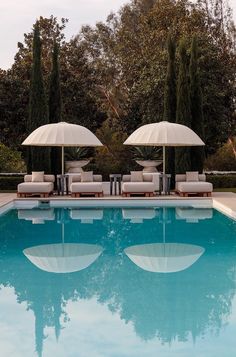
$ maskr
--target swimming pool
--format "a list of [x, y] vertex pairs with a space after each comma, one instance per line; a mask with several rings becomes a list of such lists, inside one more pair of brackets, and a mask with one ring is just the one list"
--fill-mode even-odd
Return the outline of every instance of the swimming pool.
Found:
[[236, 222], [210, 208], [203, 209], [186, 207], [110, 208], [47, 208], [41, 209], [12, 209], [0, 217], [0, 326], [0, 356], [30, 356], [120, 357], [167, 356], [226, 357], [235, 356], [236, 312]]

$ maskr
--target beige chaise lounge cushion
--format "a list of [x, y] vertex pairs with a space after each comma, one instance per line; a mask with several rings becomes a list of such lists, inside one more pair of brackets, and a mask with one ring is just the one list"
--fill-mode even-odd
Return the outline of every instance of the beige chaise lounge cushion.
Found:
[[145, 193], [154, 192], [155, 190], [155, 186], [153, 182], [123, 182], [122, 185], [122, 192], [127, 193]]
[[103, 191], [102, 183], [100, 182], [72, 182], [71, 186], [70, 187], [71, 193], [102, 193]]
[[202, 181], [197, 181], [199, 182], [176, 182], [176, 190], [180, 192], [189, 193], [203, 193], [212, 192], [213, 190], [213, 186], [211, 183]]
[[49, 193], [53, 191], [54, 186], [52, 182], [23, 182], [25, 183], [20, 183], [18, 186], [18, 192], [21, 193]]

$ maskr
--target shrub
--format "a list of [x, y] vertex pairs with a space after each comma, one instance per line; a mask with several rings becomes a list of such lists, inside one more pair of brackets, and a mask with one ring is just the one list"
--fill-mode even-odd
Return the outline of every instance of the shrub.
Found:
[[8, 147], [3, 144], [0, 143], [0, 172], [24, 172], [26, 169], [24, 161], [22, 160], [21, 153]]
[[0, 177], [0, 191], [3, 190], [17, 190], [17, 185], [22, 182], [23, 182], [23, 177], [17, 176], [18, 177], [10, 176], [4, 176]]
[[233, 149], [233, 145], [235, 145], [236, 143], [236, 138], [235, 138], [231, 141], [229, 141], [222, 146], [222, 147], [218, 149], [216, 153], [208, 157], [205, 162], [204, 166], [206, 170], [228, 171], [235, 171], [236, 169], [236, 160], [235, 155]]
[[107, 179], [110, 173], [121, 173], [121, 174], [129, 172], [132, 168], [136, 166], [131, 157], [131, 153], [129, 147], [122, 144], [128, 136], [119, 129], [113, 127], [111, 123], [107, 119], [103, 124], [101, 128], [97, 130], [97, 135], [101, 141], [105, 145], [102, 147], [100, 147], [95, 150], [95, 164], [95, 170], [103, 175], [103, 179]]
[[217, 188], [236, 188], [236, 175], [207, 175], [207, 179], [206, 180], [207, 182], [211, 182], [213, 185], [214, 189]]

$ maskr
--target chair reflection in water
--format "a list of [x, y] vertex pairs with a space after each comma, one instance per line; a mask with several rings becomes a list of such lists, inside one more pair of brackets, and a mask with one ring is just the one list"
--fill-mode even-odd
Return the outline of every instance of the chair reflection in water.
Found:
[[156, 216], [156, 210], [153, 208], [142, 209], [140, 208], [125, 208], [123, 209], [122, 210], [122, 215], [124, 219], [130, 220], [131, 223], [143, 223], [143, 220], [147, 220], [148, 219], [150, 220], [155, 218]]
[[213, 209], [209, 208], [192, 208], [180, 207], [176, 207], [175, 211], [176, 219], [179, 220], [186, 220], [187, 223], [198, 223], [199, 220], [212, 219], [213, 215]]
[[48, 209], [19, 209], [18, 212], [18, 219], [24, 219], [22, 220], [32, 221], [32, 224], [44, 224], [46, 220], [47, 221], [53, 221], [55, 218], [54, 209], [52, 208]]
[[72, 220], [79, 220], [82, 222], [80, 223], [88, 224], [92, 224], [94, 220], [102, 220], [103, 218], [103, 210], [101, 209], [71, 209], [70, 212], [70, 216]]

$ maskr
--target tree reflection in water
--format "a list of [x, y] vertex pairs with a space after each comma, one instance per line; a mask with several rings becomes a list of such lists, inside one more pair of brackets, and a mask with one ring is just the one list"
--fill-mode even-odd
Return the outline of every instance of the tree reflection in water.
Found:
[[[103, 220], [94, 220], [92, 224], [84, 224], [79, 220], [71, 220], [69, 210], [55, 209], [55, 220], [36, 225], [27, 220], [16, 220], [17, 211], [13, 210], [0, 217], [0, 236], [1, 240], [0, 263], [0, 284], [14, 288], [18, 303], [26, 302], [29, 310], [33, 310], [35, 317], [35, 330], [36, 348], [38, 355], [42, 355], [45, 327], [54, 327], [57, 340], [63, 325], [65, 329], [69, 317], [66, 312], [66, 304], [70, 300], [97, 298], [98, 303], [105, 304], [112, 312], [117, 311], [125, 322], [132, 322], [136, 333], [144, 340], [149, 340], [155, 337], [164, 343], [170, 343], [174, 340], [187, 341], [191, 334], [194, 340], [210, 331], [218, 334], [222, 326], [230, 315], [232, 300], [235, 294], [236, 234], [235, 223], [217, 212], [210, 218], [199, 220], [197, 224], [175, 219], [175, 208], [170, 208], [164, 218], [162, 209], [156, 209], [153, 218], [143, 219], [141, 223], [122, 218], [122, 209], [103, 209]], [[35, 245], [60, 243], [61, 223], [65, 223], [65, 242], [99, 244], [104, 250], [100, 257], [85, 270], [69, 274], [57, 274], [44, 272], [32, 264], [22, 253], [24, 249]], [[130, 261], [123, 251], [126, 247], [139, 244], [162, 242], [163, 220], [166, 224], [166, 241], [202, 246], [206, 250], [198, 261], [189, 268], [180, 272], [168, 274], [161, 274], [144, 271]]]

